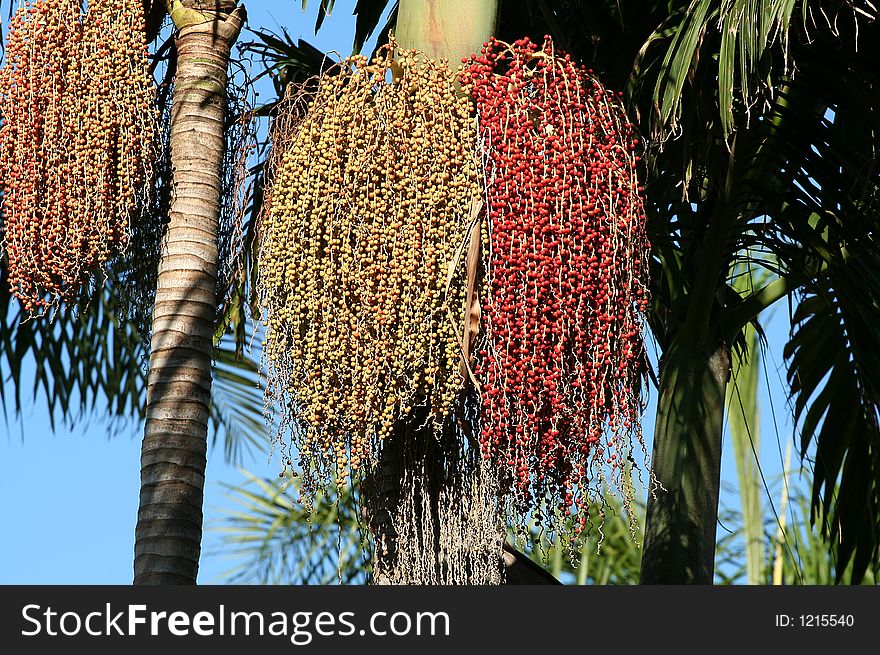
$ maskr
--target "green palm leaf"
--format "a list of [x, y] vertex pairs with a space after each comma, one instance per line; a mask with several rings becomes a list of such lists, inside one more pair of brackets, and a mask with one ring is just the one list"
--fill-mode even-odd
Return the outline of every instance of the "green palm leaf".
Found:
[[[69, 424], [84, 418], [98, 408], [99, 401], [106, 400], [106, 411], [102, 408], [99, 414], [113, 423], [143, 415], [146, 359], [139, 335], [132, 325], [120, 321], [112, 296], [106, 289], [99, 289], [94, 299], [72, 307], [62, 307], [54, 317], [50, 315], [29, 319], [9, 293], [4, 265], [0, 271], [0, 375], [3, 383], [0, 387], [0, 400], [5, 414], [10, 406], [16, 414], [21, 411], [23, 400], [44, 398], [51, 423], [59, 414]], [[22, 370], [28, 362], [33, 365], [35, 372], [32, 388], [28, 389]]]
[[838, 580], [852, 563], [851, 579], [858, 583], [870, 567], [876, 571], [880, 565], [880, 483], [877, 476], [880, 465], [880, 329], [876, 318], [880, 309], [880, 258], [873, 252], [865, 252], [851, 257], [845, 264], [834, 266], [806, 288], [793, 317], [794, 334], [786, 348], [789, 381], [793, 395], [795, 416], [801, 427], [802, 456], [806, 457], [814, 445], [813, 478], [813, 519], [820, 522], [823, 534], [837, 546], [837, 572]]
[[285, 584], [330, 584], [336, 582], [348, 584], [366, 581], [368, 555], [362, 546], [356, 498], [347, 491], [336, 497], [316, 496], [311, 509], [298, 501], [298, 479], [266, 480], [243, 471], [248, 481], [238, 486], [227, 485], [228, 497], [238, 509], [228, 509], [222, 519], [214, 528], [220, 533], [222, 546], [215, 555], [231, 559], [232, 563], [225, 577], [231, 583]]
[[535, 545], [527, 552], [532, 560], [544, 567], [557, 579], [564, 583], [581, 585], [638, 584], [641, 562], [641, 549], [645, 512], [644, 502], [633, 505], [634, 516], [630, 516], [617, 496], [608, 496], [605, 507], [591, 507], [590, 516], [594, 526], [580, 545], [576, 545], [569, 536], [556, 536], [552, 542], [535, 534], [531, 535]]

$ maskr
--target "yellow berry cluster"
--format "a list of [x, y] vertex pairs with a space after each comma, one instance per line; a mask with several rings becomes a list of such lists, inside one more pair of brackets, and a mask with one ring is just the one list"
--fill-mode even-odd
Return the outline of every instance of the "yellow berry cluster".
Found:
[[4, 240], [11, 289], [28, 311], [42, 311], [61, 300], [73, 300], [98, 267], [127, 246], [132, 214], [145, 203], [155, 141], [156, 114], [145, 32], [142, 0], [89, 0], [86, 10], [80, 0], [36, 0], [23, 3], [10, 23], [5, 63], [0, 72], [0, 179], [3, 185]]
[[349, 473], [370, 464], [377, 444], [391, 433], [394, 422], [423, 407], [426, 419], [438, 427], [450, 412], [462, 388], [460, 328], [464, 319], [466, 276], [461, 251], [471, 226], [472, 207], [481, 194], [475, 123], [469, 98], [456, 91], [457, 70], [411, 50], [402, 50], [393, 41], [373, 59], [351, 57], [320, 78], [303, 117], [293, 125], [289, 115], [303, 99], [289, 102], [276, 126], [271, 182], [260, 230], [259, 281], [265, 324], [263, 351], [272, 402], [279, 405], [288, 427], [299, 436], [299, 454], [343, 485]]

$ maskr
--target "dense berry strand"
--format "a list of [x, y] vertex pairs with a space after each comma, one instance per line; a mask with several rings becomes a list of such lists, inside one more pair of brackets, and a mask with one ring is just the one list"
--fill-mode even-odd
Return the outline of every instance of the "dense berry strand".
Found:
[[584, 67], [555, 52], [549, 37], [542, 47], [526, 38], [510, 45], [492, 39], [479, 54], [466, 61], [461, 78], [465, 88], [477, 103], [480, 136], [486, 169], [487, 223], [487, 299], [485, 305], [486, 346], [478, 352], [477, 373], [482, 380], [483, 405], [481, 443], [484, 457], [497, 461], [522, 511], [536, 511], [548, 499], [556, 500], [551, 512], [576, 510], [576, 531], [586, 527], [589, 504], [607, 484], [619, 486], [630, 501], [632, 491], [620, 475], [638, 443], [644, 448], [640, 431], [638, 386], [643, 350], [641, 327], [646, 306], [647, 242], [643, 201], [637, 179], [637, 138], [618, 101]]
[[4, 241], [11, 289], [29, 312], [40, 312], [60, 301], [73, 301], [98, 268], [127, 245], [132, 214], [145, 204], [154, 149], [156, 120], [141, 0], [90, 0], [86, 11], [79, 0], [38, 0], [21, 5], [10, 24], [4, 67], [0, 71], [0, 178], [3, 184]]
[[441, 427], [464, 384], [460, 370], [461, 346], [452, 324], [463, 325], [465, 294], [464, 266], [456, 264], [469, 229], [474, 201], [480, 197], [475, 125], [469, 100], [456, 90], [457, 72], [412, 50], [400, 50], [393, 41], [372, 59], [354, 56], [320, 78], [302, 121], [284, 120], [303, 99], [293, 98], [276, 125], [272, 180], [260, 229], [259, 284], [266, 325], [263, 349], [270, 401], [283, 415], [279, 436], [291, 429], [297, 439], [301, 468], [317, 470], [342, 485], [351, 470], [361, 470], [374, 459], [379, 442], [391, 434], [395, 422], [424, 407], [425, 421]]

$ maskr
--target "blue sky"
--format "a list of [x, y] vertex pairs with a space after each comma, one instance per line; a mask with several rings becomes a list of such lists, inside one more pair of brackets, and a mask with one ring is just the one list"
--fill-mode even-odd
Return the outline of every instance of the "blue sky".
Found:
[[[112, 437], [98, 419], [71, 429], [59, 427], [53, 434], [42, 397], [25, 405], [22, 414], [0, 425], [0, 584], [127, 584], [131, 581], [135, 521], [138, 503], [141, 426], [133, 422]], [[263, 26], [279, 31], [283, 25], [294, 37], [304, 38], [324, 51], [350, 52], [355, 22], [350, 14], [353, 1], [340, 0], [317, 37], [313, 32], [316, 0], [309, 2], [309, 10], [303, 14], [299, 0], [248, 0], [250, 26]], [[785, 401], [781, 352], [788, 330], [784, 307], [768, 326], [770, 349], [766, 370], [770, 386], [762, 385], [762, 463], [769, 480], [777, 477], [782, 468], [781, 455], [792, 432]], [[224, 496], [222, 483], [241, 484], [245, 478], [237, 468], [224, 463], [222, 448], [209, 449], [205, 506], [206, 528], [199, 582], [221, 582], [229, 564], [217, 552], [221, 546], [216, 526], [231, 502]], [[256, 475], [276, 476], [277, 461], [269, 462], [267, 455], [247, 458], [243, 465]], [[722, 475], [725, 481], [736, 481], [731, 449], [726, 441]], [[653, 422], [653, 397], [643, 427], [650, 444]], [[33, 376], [32, 365], [23, 375], [25, 387]], [[770, 409], [771, 397], [777, 419], [775, 424]]]

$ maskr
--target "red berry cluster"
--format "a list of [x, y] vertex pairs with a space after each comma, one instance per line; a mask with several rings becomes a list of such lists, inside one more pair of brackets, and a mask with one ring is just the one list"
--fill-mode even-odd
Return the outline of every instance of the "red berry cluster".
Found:
[[485, 308], [486, 347], [477, 354], [477, 374], [483, 380], [482, 456], [497, 461], [521, 509], [538, 508], [545, 499], [555, 500], [563, 510], [574, 509], [580, 518], [575, 529], [584, 529], [592, 490], [615, 482], [640, 436], [637, 386], [642, 351], [641, 328], [647, 301], [646, 284], [648, 251], [644, 209], [637, 177], [637, 137], [618, 100], [585, 69], [566, 56], [557, 55], [548, 36], [542, 47], [525, 38], [510, 45], [493, 39], [475, 56], [465, 61], [461, 82], [476, 102], [487, 180], [487, 298]]
[[11, 289], [28, 312], [43, 311], [59, 301], [74, 300], [82, 286], [93, 279], [94, 270], [127, 245], [132, 211], [145, 203], [154, 142], [155, 110], [144, 25], [144, 8], [141, 0], [90, 0], [85, 9], [81, 0], [34, 0], [23, 3], [11, 20], [4, 64], [0, 72], [0, 180], [3, 186], [4, 241]]

